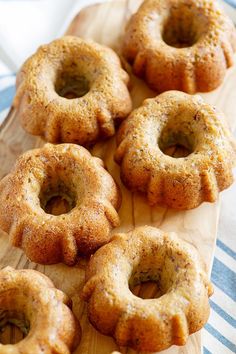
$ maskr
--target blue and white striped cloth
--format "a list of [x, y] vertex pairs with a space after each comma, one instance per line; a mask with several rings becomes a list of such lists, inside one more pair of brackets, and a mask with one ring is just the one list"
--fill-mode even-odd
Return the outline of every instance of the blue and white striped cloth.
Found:
[[0, 74], [0, 123], [4, 120], [9, 110], [15, 91], [15, 74]]
[[[218, 236], [215, 255], [211, 277], [214, 287], [214, 294], [210, 300], [211, 308], [211, 314], [208, 322], [203, 330], [203, 334], [204, 354], [229, 354], [236, 353], [236, 210], [236, 183], [231, 188], [223, 193], [222, 200], [222, 205], [219, 226]], [[6, 116], [10, 107], [15, 91], [15, 73], [12, 72], [7, 65], [0, 61], [0, 125]], [[226, 10], [232, 14], [232, 18], [236, 19], [236, 0], [227, 0]]]

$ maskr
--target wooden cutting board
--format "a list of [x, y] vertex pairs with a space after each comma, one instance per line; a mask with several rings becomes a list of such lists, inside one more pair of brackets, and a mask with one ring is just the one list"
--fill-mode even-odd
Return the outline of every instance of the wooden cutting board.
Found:
[[[188, 211], [175, 211], [158, 207], [149, 208], [144, 197], [129, 192], [122, 184], [119, 177], [119, 168], [113, 160], [116, 139], [112, 138], [106, 142], [97, 144], [92, 150], [93, 154], [100, 157], [104, 160], [109, 171], [121, 187], [123, 198], [122, 206], [119, 212], [122, 225], [113, 232], [130, 230], [136, 226], [147, 224], [156, 226], [168, 231], [175, 231], [183, 238], [196, 246], [206, 263], [210, 274], [214, 251], [220, 205], [219, 201], [213, 204], [205, 203], [196, 209]], [[83, 333], [82, 340], [75, 353], [80, 354], [109, 354], [116, 350], [127, 354], [138, 353], [128, 348], [119, 348], [111, 338], [99, 334], [88, 322], [85, 303], [81, 301], [79, 295], [84, 282], [84, 276], [86, 264], [85, 260], [80, 260], [77, 266], [71, 268], [61, 264], [46, 266], [33, 263], [28, 260], [21, 250], [11, 247], [8, 243], [8, 238], [6, 234], [0, 231], [0, 268], [10, 265], [16, 268], [26, 268], [37, 269], [50, 277], [56, 286], [64, 291], [72, 298], [74, 312], [81, 322]], [[120, 44], [125, 24], [131, 15], [137, 8], [142, 1], [134, 0], [130, 1], [120, 0], [92, 6], [83, 9], [72, 22], [66, 34], [76, 35], [85, 38], [91, 38], [98, 42], [109, 46], [119, 53]], [[12, 108], [4, 123], [0, 128], [0, 179], [9, 172], [17, 156], [28, 149], [38, 146], [42, 146], [44, 142], [40, 139], [26, 134], [20, 126], [17, 117], [17, 112]], [[206, 101], [215, 105], [226, 114], [229, 125], [233, 128], [236, 124], [236, 114], [234, 108], [236, 100], [236, 65], [228, 71], [223, 85], [212, 93], [202, 95]], [[145, 97], [152, 97], [156, 95], [142, 81], [131, 75], [131, 93], [134, 107], [139, 106]], [[190, 337], [187, 343], [183, 348], [174, 346], [161, 353], [172, 354], [199, 354], [202, 348], [200, 331]], [[19, 332], [14, 328], [9, 327], [1, 337], [5, 341], [12, 341], [21, 338]], [[153, 287], [149, 285], [141, 290], [146, 297], [153, 295]]]

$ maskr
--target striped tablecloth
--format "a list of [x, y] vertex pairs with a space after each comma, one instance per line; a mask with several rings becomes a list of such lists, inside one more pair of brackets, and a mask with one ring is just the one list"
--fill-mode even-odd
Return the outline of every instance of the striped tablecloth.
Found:
[[[78, 0], [50, 0], [50, 7], [49, 1], [41, 0], [33, 0], [35, 1], [24, 0], [6, 1], [0, 0], [0, 110], [0, 123], [4, 120], [11, 104], [15, 91], [15, 74], [19, 66], [26, 57], [35, 50], [35, 47], [41, 44], [61, 35], [71, 19], [78, 9], [94, 1]], [[215, 255], [211, 277], [215, 290], [214, 294], [210, 300], [211, 308], [211, 314], [208, 322], [203, 330], [204, 354], [225, 354], [236, 353], [236, 184], [222, 194], [222, 203], [218, 235]], [[31, 42], [27, 42], [27, 36], [25, 39], [23, 50], [17, 55], [18, 40], [20, 35], [16, 25], [14, 19], [23, 22], [25, 27], [34, 25], [29, 36]], [[226, 0], [223, 5], [236, 24], [236, 0]], [[42, 26], [36, 21], [40, 14], [45, 14], [46, 10], [48, 23], [44, 18], [44, 34], [40, 33]], [[23, 12], [22, 8], [27, 15], [24, 19], [20, 18]], [[51, 20], [56, 12], [57, 22]], [[11, 46], [9, 46], [8, 38], [11, 38]], [[9, 30], [8, 23], [10, 23], [12, 31]], [[32, 36], [33, 32], [35, 35], [35, 40]], [[14, 23], [17, 28], [14, 30]], [[32, 15], [29, 22], [30, 14]], [[19, 7], [21, 3], [23, 7]]]

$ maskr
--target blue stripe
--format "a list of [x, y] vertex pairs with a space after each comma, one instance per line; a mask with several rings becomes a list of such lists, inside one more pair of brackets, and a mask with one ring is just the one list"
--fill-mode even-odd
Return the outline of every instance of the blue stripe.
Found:
[[[212, 309], [216, 312], [225, 320], [232, 326], [235, 328], [236, 328], [236, 319], [235, 319], [226, 312], [219, 306], [213, 301], [210, 299], [209, 301]], [[222, 302], [223, 304], [223, 301]]]
[[227, 3], [233, 7], [236, 8], [236, 1], [234, 0], [222, 0]]
[[4, 74], [0, 75], [0, 79], [7, 77], [15, 76], [17, 74], [13, 73], [7, 73], [9, 74]]
[[1, 111], [11, 106], [12, 101], [15, 93], [15, 87], [14, 85], [6, 88], [1, 91], [0, 92], [0, 111]]
[[236, 252], [235, 252], [230, 248], [227, 246], [221, 241], [217, 239], [217, 246], [220, 248], [226, 253], [230, 256], [235, 260], [236, 260]]
[[234, 353], [236, 353], [236, 345], [230, 341], [226, 338], [212, 326], [208, 323], [205, 325], [205, 329], [218, 340], [225, 346]]
[[215, 257], [214, 260], [211, 278], [213, 283], [225, 293], [234, 301], [236, 301], [236, 274]]
[[203, 347], [203, 353], [206, 354], [213, 354], [205, 347]]

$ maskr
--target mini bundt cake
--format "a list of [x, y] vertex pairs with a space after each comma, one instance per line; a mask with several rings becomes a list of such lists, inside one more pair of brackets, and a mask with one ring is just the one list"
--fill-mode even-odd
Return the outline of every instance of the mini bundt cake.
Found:
[[9, 234], [11, 245], [22, 248], [30, 260], [38, 263], [49, 264], [60, 262], [70, 265], [75, 263], [78, 255], [88, 255], [110, 240], [110, 230], [119, 225], [119, 218], [116, 210], [120, 204], [120, 192], [114, 180], [104, 168], [101, 160], [92, 156], [85, 148], [72, 144], [65, 144], [57, 145], [47, 144], [42, 148], [28, 151], [19, 157], [11, 173], [3, 178], [0, 183], [0, 228]]
[[233, 23], [222, 11], [215, 0], [145, 0], [137, 12], [131, 18], [127, 25], [123, 43], [123, 55], [132, 66], [135, 74], [144, 78], [149, 86], [158, 92], [170, 90], [180, 90], [189, 93], [194, 93], [198, 91], [205, 92], [213, 90], [222, 83], [227, 68], [233, 65], [233, 54], [236, 49], [236, 31]]
[[86, 145], [96, 142], [100, 138], [113, 136], [115, 132], [114, 120], [123, 120], [131, 111], [132, 105], [127, 87], [128, 75], [122, 68], [118, 56], [110, 48], [100, 45], [92, 41], [70, 36], [65, 36], [39, 48], [37, 52], [26, 61], [17, 76], [17, 90], [13, 105], [17, 108], [19, 118], [24, 129], [31, 134], [41, 136], [48, 142], [68, 142]]
[[[236, 159], [236, 146], [232, 135], [223, 122], [223, 114], [217, 111], [211, 106], [203, 101], [200, 96], [193, 96], [177, 91], [169, 91], [154, 98], [145, 100], [142, 106], [132, 112], [126, 121], [121, 125], [117, 137], [118, 147], [115, 154], [115, 159], [121, 166], [121, 179], [126, 186], [133, 191], [139, 191], [146, 194], [150, 205], [158, 204], [175, 209], [190, 209], [196, 207], [205, 201], [212, 202], [216, 201], [219, 192], [230, 186], [233, 181], [232, 169], [235, 165]], [[178, 146], [182, 147], [181, 154], [175, 157], [169, 156]]]
[[16, 270], [10, 267], [7, 267], [0, 271], [0, 301], [1, 327], [9, 323], [17, 324], [27, 337], [15, 344], [0, 344], [0, 354], [60, 354], [71, 353], [79, 343], [81, 336], [81, 329], [79, 323], [74, 316], [70, 309], [71, 302], [65, 293], [55, 288], [50, 279], [43, 274], [37, 271], [28, 269]]
[[[185, 345], [189, 335], [201, 329], [207, 321], [209, 314], [209, 306], [208, 297], [213, 293], [213, 288], [207, 277], [206, 271], [197, 251], [193, 246], [181, 240], [174, 234], [168, 234], [154, 227], [145, 226], [137, 228], [126, 234], [118, 234], [113, 237], [110, 243], [100, 248], [90, 260], [86, 273], [86, 282], [81, 295], [88, 303], [88, 315], [91, 322], [102, 334], [113, 336], [119, 346], [129, 346], [139, 351], [149, 351], [154, 352], [163, 350], [172, 345]], [[131, 291], [134, 285], [150, 281], [156, 282], [160, 291], [160, 297], [152, 299], [143, 299], [134, 295]]]

